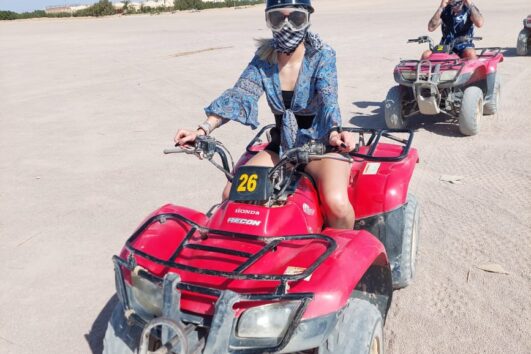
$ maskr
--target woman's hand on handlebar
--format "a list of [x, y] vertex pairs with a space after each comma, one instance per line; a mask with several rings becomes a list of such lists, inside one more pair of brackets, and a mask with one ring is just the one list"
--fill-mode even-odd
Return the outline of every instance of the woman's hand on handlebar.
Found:
[[342, 132], [333, 131], [330, 135], [329, 140], [329, 144], [334, 147], [337, 147], [340, 152], [348, 153], [355, 148], [356, 143], [355, 138], [353, 133], [344, 131]]
[[174, 140], [176, 144], [176, 145], [183, 146], [185, 145], [194, 143], [198, 135], [205, 135], [204, 131], [200, 129], [196, 130], [196, 131], [184, 129], [180, 129], [176, 134]]

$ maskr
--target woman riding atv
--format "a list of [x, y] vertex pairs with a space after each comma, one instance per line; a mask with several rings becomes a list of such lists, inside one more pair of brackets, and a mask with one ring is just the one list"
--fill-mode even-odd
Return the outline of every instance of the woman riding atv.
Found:
[[[315, 12], [310, 0], [267, 0], [265, 12], [267, 25], [272, 31], [273, 38], [260, 40], [255, 55], [236, 83], [234, 87], [226, 91], [205, 109], [207, 119], [195, 130], [180, 129], [175, 136], [175, 143], [180, 146], [194, 142], [198, 135], [209, 135], [214, 129], [231, 120], [250, 126], [254, 129], [258, 126], [258, 100], [264, 91], [269, 105], [275, 117], [276, 126], [271, 133], [272, 140], [265, 150], [260, 152], [248, 161], [245, 165], [264, 166], [273, 166], [279, 159], [279, 155], [289, 149], [300, 146], [311, 140], [321, 140], [336, 148], [341, 152], [347, 152], [353, 149], [355, 145], [353, 133], [341, 132], [341, 119], [337, 95], [338, 90], [335, 51], [321, 40], [317, 34], [308, 31], [310, 24], [310, 14]], [[350, 173], [350, 163], [331, 159], [325, 159], [310, 162], [305, 169], [316, 181], [326, 220], [327, 226], [335, 228], [352, 229], [354, 225], [354, 212], [348, 198], [347, 190]], [[228, 182], [222, 197], [227, 199], [231, 186]], [[337, 129], [329, 134], [332, 128]]]
[[[484, 22], [483, 17], [476, 5], [472, 3], [472, 0], [442, 0], [440, 6], [428, 23], [428, 30], [433, 33], [442, 23], [442, 32], [441, 45], [449, 45], [460, 38], [466, 38], [454, 44], [453, 51], [463, 59], [476, 59], [477, 56], [475, 52], [474, 45], [471, 39], [474, 35], [474, 26], [482, 27]], [[423, 52], [422, 59], [427, 59], [432, 53], [430, 50]]]

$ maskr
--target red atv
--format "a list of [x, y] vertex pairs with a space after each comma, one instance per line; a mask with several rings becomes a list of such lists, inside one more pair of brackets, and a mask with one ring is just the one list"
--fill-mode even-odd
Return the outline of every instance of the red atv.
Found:
[[520, 32], [518, 36], [517, 43], [516, 51], [518, 55], [524, 56], [529, 54], [531, 46], [530, 47], [531, 37], [531, 14], [523, 21], [524, 28]]
[[[248, 146], [234, 175], [230, 155], [221, 143], [210, 137], [199, 137], [193, 147], [168, 149], [165, 153], [189, 153], [212, 162], [233, 182], [229, 198], [205, 214], [185, 207], [168, 204], [150, 214], [127, 241], [119, 256], [113, 257], [119, 303], [112, 314], [104, 340], [104, 354], [195, 353], [378, 353], [383, 353], [383, 324], [391, 302], [393, 289], [407, 286], [414, 276], [418, 234], [419, 208], [414, 197], [408, 194], [408, 186], [418, 159], [417, 151], [411, 148], [412, 132], [350, 128], [344, 129], [359, 134], [359, 143], [350, 155], [325, 155], [326, 146], [315, 142], [287, 151], [273, 168], [241, 165], [265, 146], [261, 138], [272, 125], [261, 130]], [[325, 229], [315, 181], [301, 168], [311, 160], [333, 158], [352, 162], [351, 183], [347, 191], [357, 217], [354, 230]]]
[[394, 78], [399, 85], [389, 89], [385, 103], [385, 120], [387, 127], [394, 129], [404, 129], [407, 124], [407, 118], [417, 114], [429, 115], [446, 114], [449, 118], [458, 120], [460, 132], [464, 135], [474, 135], [479, 132], [481, 116], [490, 115], [497, 113], [500, 98], [501, 82], [497, 70], [497, 65], [504, 60], [500, 48], [477, 48], [478, 58], [473, 60], [464, 60], [453, 52], [454, 45], [468, 40], [481, 40], [480, 37], [458, 37], [450, 45], [434, 45], [433, 40], [427, 36], [422, 36], [415, 39], [411, 39], [407, 42], [428, 43], [432, 53], [430, 57], [424, 60], [401, 60], [394, 70]]

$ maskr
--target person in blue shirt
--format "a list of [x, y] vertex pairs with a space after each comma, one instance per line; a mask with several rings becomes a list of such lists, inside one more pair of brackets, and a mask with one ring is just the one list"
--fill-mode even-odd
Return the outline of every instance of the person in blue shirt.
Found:
[[[451, 44], [454, 40], [458, 39], [454, 45], [453, 52], [465, 59], [473, 59], [477, 58], [472, 40], [470, 39], [464, 39], [464, 37], [474, 37], [474, 26], [481, 27], [484, 22], [483, 17], [476, 5], [472, 3], [472, 0], [442, 0], [439, 8], [428, 23], [428, 30], [433, 33], [442, 23], [442, 36], [440, 44], [446, 45]], [[431, 51], [425, 51], [422, 57], [424, 59], [431, 55]]]
[[[298, 147], [311, 140], [323, 141], [343, 152], [351, 151], [355, 146], [354, 134], [338, 130], [330, 132], [332, 128], [341, 128], [341, 118], [337, 94], [338, 88], [335, 51], [320, 39], [318, 35], [309, 31], [310, 16], [314, 11], [310, 0], [267, 0], [265, 13], [267, 26], [272, 30], [272, 38], [258, 41], [258, 48], [254, 56], [234, 86], [226, 91], [204, 109], [208, 119], [195, 130], [180, 129], [175, 136], [175, 144], [182, 145], [193, 142], [198, 135], [207, 135], [221, 125], [230, 121], [235, 121], [255, 129], [258, 127], [258, 99], [265, 93], [268, 104], [275, 117], [276, 126], [271, 133], [272, 141], [267, 148], [250, 159], [247, 165], [264, 166], [272, 166], [279, 161], [279, 155], [291, 148]], [[316, 180], [327, 226], [337, 228], [352, 229], [354, 225], [354, 212], [348, 198], [347, 189], [350, 176], [350, 163], [329, 159], [309, 162], [305, 170]], [[227, 184], [222, 197], [227, 198], [231, 186]]]

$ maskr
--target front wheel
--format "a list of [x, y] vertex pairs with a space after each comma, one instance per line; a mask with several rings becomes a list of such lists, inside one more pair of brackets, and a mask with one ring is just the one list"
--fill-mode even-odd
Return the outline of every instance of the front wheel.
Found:
[[365, 300], [359, 299], [350, 299], [340, 315], [337, 323], [330, 335], [321, 346], [317, 349], [317, 353], [322, 354], [384, 354], [383, 323], [382, 315], [376, 306]]
[[385, 102], [385, 121], [387, 128], [392, 129], [402, 129], [406, 128], [406, 123], [403, 116], [402, 103], [402, 88], [399, 86], [393, 86], [388, 92]]
[[496, 73], [495, 82], [493, 92], [491, 99], [487, 102], [486, 102], [484, 106], [483, 113], [486, 115], [491, 115], [496, 114], [499, 108], [501, 96], [501, 80], [498, 73]]
[[481, 118], [483, 115], [483, 92], [479, 87], [471, 86], [465, 89], [461, 105], [461, 110], [459, 116], [459, 129], [462, 134], [468, 136], [476, 135], [479, 131]]
[[525, 29], [523, 29], [518, 35], [516, 51], [517, 55], [524, 56], [528, 54], [528, 43], [530, 32], [529, 30]]
[[138, 346], [140, 339], [141, 332], [139, 328], [131, 326], [129, 326], [125, 317], [122, 304], [118, 303], [114, 309], [110, 319], [108, 325], [103, 342], [103, 354], [138, 354]]
[[398, 289], [403, 288], [409, 285], [413, 280], [415, 273], [416, 258], [418, 247], [419, 230], [420, 208], [416, 199], [413, 195], [408, 195], [408, 198], [404, 213], [404, 227], [402, 235], [402, 248], [400, 260], [400, 265], [397, 274], [393, 273], [393, 288]]

